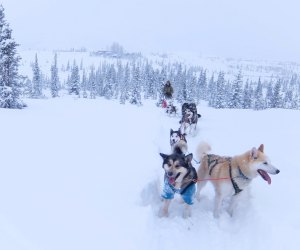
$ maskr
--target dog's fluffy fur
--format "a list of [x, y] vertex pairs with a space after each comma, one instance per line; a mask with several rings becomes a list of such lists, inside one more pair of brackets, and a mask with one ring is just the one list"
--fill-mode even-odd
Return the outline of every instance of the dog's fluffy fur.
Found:
[[182, 111], [182, 117], [179, 123], [181, 124], [181, 125], [180, 129], [182, 133], [186, 133], [187, 128], [190, 127], [189, 132], [190, 134], [193, 126], [193, 128], [195, 133], [198, 121], [198, 120], [201, 116], [201, 115], [197, 113], [197, 108], [195, 103], [183, 103], [181, 111]]
[[[192, 165], [191, 161], [194, 155], [190, 154], [186, 156], [181, 154], [172, 154], [168, 155], [166, 154], [160, 153], [160, 155], [163, 159], [162, 167], [165, 172], [164, 176], [165, 184], [170, 185], [174, 188], [175, 192], [184, 195], [186, 190], [193, 184], [195, 187], [195, 182], [197, 178], [197, 174], [195, 169]], [[159, 215], [167, 217], [170, 203], [173, 198], [164, 198], [164, 203]], [[190, 216], [190, 208], [189, 210], [190, 204], [186, 203], [184, 212], [183, 216], [186, 217]]]
[[271, 179], [268, 173], [274, 175], [279, 173], [280, 171], [272, 165], [264, 152], [264, 146], [262, 143], [258, 149], [254, 148], [240, 155], [229, 157], [225, 157], [207, 153], [212, 149], [208, 143], [200, 143], [197, 149], [197, 155], [200, 160], [201, 158], [201, 163], [197, 172], [198, 176], [197, 198], [200, 200], [200, 193], [207, 181], [202, 181], [200, 180], [209, 178], [214, 179], [220, 179], [211, 181], [215, 189], [215, 193], [214, 216], [219, 218], [222, 202], [226, 197], [231, 196], [228, 212], [232, 215], [239, 201], [240, 195], [243, 189], [245, 189], [255, 177], [260, 176], [270, 184], [271, 183]]
[[166, 113], [170, 115], [174, 114], [172, 115], [176, 116], [177, 114], [177, 107], [172, 104], [169, 104], [166, 109]]
[[185, 155], [187, 153], [188, 149], [187, 141], [186, 138], [186, 134], [182, 134], [180, 130], [181, 129], [177, 130], [170, 129], [170, 144], [172, 152], [173, 153]]

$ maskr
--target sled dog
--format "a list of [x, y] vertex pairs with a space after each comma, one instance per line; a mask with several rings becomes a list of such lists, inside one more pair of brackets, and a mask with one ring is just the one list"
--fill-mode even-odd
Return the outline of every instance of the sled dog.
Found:
[[170, 144], [172, 152], [172, 153], [183, 154], [183, 155], [187, 153], [188, 147], [186, 138], [186, 134], [182, 134], [180, 129], [175, 131], [176, 130], [170, 129]]
[[182, 133], [186, 133], [187, 128], [190, 127], [189, 133], [191, 133], [192, 127], [194, 128], [194, 131], [196, 131], [196, 128], [198, 120], [201, 116], [201, 115], [197, 113], [197, 108], [195, 103], [184, 103], [182, 106], [182, 117], [179, 123], [181, 124], [181, 125], [180, 129]]
[[270, 174], [274, 175], [280, 172], [277, 168], [270, 164], [270, 160], [264, 152], [264, 145], [262, 144], [257, 148], [254, 147], [250, 150], [240, 155], [230, 157], [226, 157], [208, 153], [211, 149], [209, 144], [205, 143], [199, 143], [197, 150], [197, 154], [201, 162], [197, 172], [198, 176], [197, 193], [196, 195], [198, 200], [200, 199], [200, 193], [207, 181], [202, 181], [200, 180], [210, 178], [215, 190], [214, 212], [214, 217], [219, 217], [221, 208], [222, 202], [226, 197], [231, 196], [228, 212], [232, 216], [237, 205], [238, 205], [242, 191], [248, 186], [255, 177], [260, 176], [264, 180], [271, 184], [271, 179], [269, 175]]
[[183, 217], [187, 217], [191, 216], [190, 207], [193, 203], [193, 201], [196, 189], [196, 185], [195, 182], [197, 178], [197, 174], [195, 169], [191, 163], [193, 157], [192, 153], [186, 156], [178, 154], [174, 154], [166, 155], [168, 154], [159, 153], [163, 160], [162, 167], [164, 170], [164, 180], [163, 191], [161, 196], [163, 199], [163, 205], [158, 216], [167, 217], [169, 213], [169, 206], [171, 201], [174, 197], [175, 193], [180, 194], [185, 204], [185, 208], [184, 210]]
[[175, 117], [177, 114], [177, 107], [175, 106], [171, 103], [172, 104], [169, 104], [166, 108], [166, 113], [170, 115], [172, 115], [172, 113]]

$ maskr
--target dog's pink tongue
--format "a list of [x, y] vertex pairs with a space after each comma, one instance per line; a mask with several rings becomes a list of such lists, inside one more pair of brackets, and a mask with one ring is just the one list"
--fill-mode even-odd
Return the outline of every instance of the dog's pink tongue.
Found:
[[271, 179], [267, 172], [263, 170], [260, 169], [258, 170], [263, 179], [268, 182], [269, 186], [271, 183]]
[[175, 178], [171, 177], [169, 179], [170, 184], [174, 185], [175, 181]]

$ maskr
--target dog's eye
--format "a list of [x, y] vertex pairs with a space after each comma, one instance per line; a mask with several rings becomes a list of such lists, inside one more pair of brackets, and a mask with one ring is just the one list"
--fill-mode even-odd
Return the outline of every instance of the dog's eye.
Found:
[[263, 162], [264, 165], [268, 165], [268, 163], [267, 162]]
[[171, 163], [166, 164], [169, 166], [167, 167], [171, 167]]
[[176, 170], [177, 169], [180, 168], [180, 165], [175, 165]]

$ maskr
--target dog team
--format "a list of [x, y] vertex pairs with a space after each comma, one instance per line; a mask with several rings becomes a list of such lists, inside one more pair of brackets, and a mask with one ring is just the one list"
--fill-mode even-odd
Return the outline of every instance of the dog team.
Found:
[[197, 171], [192, 164], [194, 154], [188, 153], [188, 146], [186, 138], [186, 129], [190, 126], [190, 133], [192, 125], [196, 130], [197, 121], [200, 116], [197, 112], [196, 103], [186, 103], [182, 105], [182, 116], [180, 128], [176, 131], [170, 129], [170, 138], [171, 154], [159, 153], [163, 160], [162, 167], [164, 170], [164, 183], [161, 196], [164, 201], [158, 216], [167, 217], [169, 213], [169, 206], [175, 194], [180, 194], [184, 204], [183, 217], [191, 217], [191, 207], [194, 202], [194, 198], [200, 201], [200, 194], [202, 189], [209, 180], [212, 183], [215, 191], [213, 214], [215, 218], [219, 217], [222, 211], [222, 202], [229, 198], [229, 204], [227, 212], [232, 216], [241, 198], [241, 193], [251, 182], [255, 177], [259, 176], [271, 185], [271, 179], [269, 174], [274, 175], [280, 172], [277, 168], [273, 166], [264, 151], [264, 145], [262, 144], [257, 148], [254, 147], [246, 152], [232, 157], [218, 155], [209, 153], [211, 149], [210, 145], [204, 142], [199, 144], [196, 150], [197, 159], [201, 160]]

